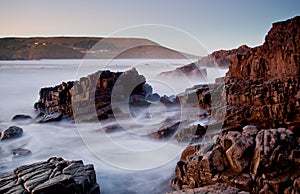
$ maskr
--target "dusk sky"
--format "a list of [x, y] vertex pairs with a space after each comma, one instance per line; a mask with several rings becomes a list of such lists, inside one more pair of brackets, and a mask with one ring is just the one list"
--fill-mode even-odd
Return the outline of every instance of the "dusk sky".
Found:
[[[273, 22], [285, 20], [300, 14], [300, 0], [226, 0], [191, 0], [187, 1], [179, 0], [153, 0], [149, 1], [135, 0], [112, 0], [108, 1], [94, 0], [0, 0], [0, 37], [20, 37], [43, 36], [108, 36], [112, 34], [114, 36], [123, 36], [121, 33], [114, 34], [114, 32], [130, 26], [149, 24], [155, 24], [171, 26], [173, 30], [178, 29], [186, 32], [190, 34], [200, 41], [209, 53], [215, 50], [236, 48], [240, 45], [245, 44], [252, 47], [262, 44], [265, 36]], [[179, 36], [174, 35], [172, 41], [164, 37], [166, 33], [156, 33], [155, 41], [167, 46], [197, 54], [199, 49], [196, 44], [182, 43], [183, 39]], [[136, 34], [124, 33], [124, 36], [137, 36]]]

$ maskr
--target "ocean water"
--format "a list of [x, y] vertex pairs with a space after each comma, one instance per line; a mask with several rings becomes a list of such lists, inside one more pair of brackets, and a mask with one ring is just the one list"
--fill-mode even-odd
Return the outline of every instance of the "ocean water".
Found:
[[[179, 81], [168, 81], [159, 78], [155, 75], [165, 71], [171, 70], [191, 62], [187, 60], [166, 60], [162, 61], [146, 60], [116, 60], [112, 61], [102, 60], [41, 60], [39, 61], [0, 61], [0, 68], [0, 131], [14, 125], [22, 127], [24, 131], [23, 136], [19, 138], [0, 142], [0, 173], [12, 171], [15, 167], [47, 159], [54, 156], [70, 160], [83, 160], [86, 164], [90, 163], [94, 164], [98, 182], [101, 187], [101, 193], [164, 193], [171, 190], [168, 182], [173, 177], [176, 164], [185, 145], [172, 140], [167, 142], [151, 139], [144, 136], [157, 125], [163, 123], [166, 117], [181, 115], [177, 110], [167, 111], [162, 107], [152, 107], [152, 115], [158, 115], [150, 120], [137, 117], [133, 120], [125, 120], [127, 130], [107, 134], [102, 128], [116, 124], [109, 121], [101, 123], [77, 123], [71, 120], [44, 124], [23, 124], [12, 122], [11, 118], [17, 114], [27, 114], [35, 117], [33, 105], [38, 99], [40, 88], [59, 84], [63, 81], [75, 80], [81, 77], [101, 69], [109, 69], [115, 71], [123, 71], [135, 67], [139, 73], [144, 75], [153, 88], [153, 91], [163, 95], [169, 95], [181, 92], [199, 82], [185, 78]], [[226, 69], [208, 68], [209, 82], [220, 76], [224, 76]], [[15, 148], [23, 148], [31, 150], [31, 155], [20, 157], [13, 157], [9, 151]]]

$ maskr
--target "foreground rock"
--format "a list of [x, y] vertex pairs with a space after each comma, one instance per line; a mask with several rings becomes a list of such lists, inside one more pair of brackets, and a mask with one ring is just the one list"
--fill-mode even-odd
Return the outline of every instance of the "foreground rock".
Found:
[[19, 127], [15, 126], [13, 126], [9, 127], [9, 128], [5, 130], [0, 133], [0, 140], [10, 139], [15, 138], [22, 136], [23, 132], [23, 129]]
[[94, 194], [100, 194], [100, 189], [98, 183], [97, 185], [96, 177], [93, 165], [84, 165], [82, 161], [66, 161], [61, 158], [55, 158], [55, 157], [42, 162], [35, 163], [30, 165], [21, 166], [15, 169], [13, 173], [0, 174], [0, 193], [23, 193], [42, 194], [63, 193]]
[[265, 43], [261, 46], [249, 50], [244, 53], [233, 56], [227, 77], [224, 79], [226, 92], [226, 102], [227, 106], [225, 119], [221, 132], [211, 148], [203, 152], [202, 144], [189, 145], [182, 154], [181, 160], [177, 163], [176, 176], [170, 183], [176, 190], [201, 187], [220, 183], [253, 193], [298, 193], [300, 189], [300, 117], [300, 68], [299, 64], [300, 58], [300, 17], [298, 16], [290, 20], [275, 23], [266, 37]]
[[248, 194], [248, 192], [243, 191], [239, 189], [226, 185], [227, 184], [215, 183], [217, 184], [205, 186], [201, 188], [191, 189], [187, 189], [179, 191], [168, 192], [167, 194], [209, 194], [217, 194], [221, 193], [234, 194]]
[[298, 183], [300, 176], [300, 148], [292, 132], [284, 128], [276, 129], [259, 130], [253, 126], [246, 126], [240, 131], [223, 131], [219, 138], [211, 150], [203, 154], [199, 152], [199, 148], [194, 146], [190, 146], [184, 151], [180, 161], [177, 163], [176, 172], [176, 178], [171, 181], [171, 185], [177, 189], [195, 188], [218, 183], [224, 183], [230, 186], [238, 188], [242, 190], [254, 193], [263, 192], [271, 192], [280, 193], [293, 191], [294, 192], [299, 191], [300, 187]]

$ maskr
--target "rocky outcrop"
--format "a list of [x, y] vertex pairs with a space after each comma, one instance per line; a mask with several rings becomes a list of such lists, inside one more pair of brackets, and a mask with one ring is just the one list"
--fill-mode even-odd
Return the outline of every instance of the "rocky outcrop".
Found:
[[49, 159], [46, 161], [38, 162], [33, 164], [22, 166], [15, 168], [13, 173], [0, 174], [0, 193], [6, 194], [13, 193], [51, 194], [54, 193], [63, 193], [94, 194], [100, 194], [100, 188], [97, 182], [95, 173], [93, 165], [84, 165], [82, 161], [66, 161], [61, 158], [54, 157]]
[[[144, 76], [138, 74], [137, 70], [134, 69], [123, 72], [99, 71], [86, 77], [82, 77], [79, 81], [63, 83], [54, 87], [46, 88], [42, 88], [40, 92], [40, 99], [34, 106], [43, 116], [36, 120], [39, 122], [47, 122], [49, 118], [61, 118], [60, 116], [75, 118], [76, 117], [77, 121], [91, 121], [100, 119], [106, 119], [113, 116], [111, 104], [112, 97], [114, 101], [128, 103], [133, 106], [136, 105], [148, 105], [147, 96], [152, 95], [152, 90], [151, 86], [147, 85]], [[114, 89], [114, 97], [112, 95]]]
[[299, 159], [300, 148], [293, 133], [289, 130], [283, 128], [260, 130], [253, 126], [246, 126], [240, 131], [223, 131], [211, 150], [205, 153], [201, 153], [198, 146], [190, 146], [184, 151], [180, 161], [177, 163], [176, 172], [177, 177], [170, 182], [172, 186], [177, 189], [182, 189], [195, 188], [218, 183], [223, 183], [242, 190], [254, 193], [267, 192], [283, 193], [289, 191], [299, 191], [298, 179], [300, 178]]
[[196, 141], [201, 138], [206, 134], [208, 128], [210, 132], [216, 130], [220, 127], [221, 122], [208, 122], [203, 126], [198, 123], [204, 120], [222, 120], [224, 116], [225, 102], [222, 96], [224, 84], [221, 82], [213, 84], [196, 85], [190, 88], [186, 89], [186, 91], [177, 95], [171, 104], [174, 105], [178, 105], [178, 111], [181, 115], [171, 118], [166, 119], [165, 123], [156, 131], [150, 134], [150, 137], [158, 139], [168, 139], [173, 137], [179, 142], [192, 142]]
[[246, 45], [243, 45], [239, 47], [240, 48], [229, 50], [222, 50], [216, 51], [209, 55], [200, 59], [200, 60], [196, 63], [202, 67], [228, 67], [231, 61], [231, 59], [237, 55], [240, 55], [245, 53], [252, 49]]
[[229, 50], [222, 50], [216, 51], [212, 53], [205, 57], [203, 57], [196, 62], [194, 62], [184, 66], [176, 68], [175, 70], [165, 72], [158, 74], [162, 77], [182, 76], [186, 76], [190, 79], [196, 79], [200, 81], [206, 81], [207, 73], [205, 67], [228, 67], [232, 58], [233, 58], [237, 55], [241, 55], [251, 50], [251, 48], [245, 45], [243, 45], [239, 47], [240, 48]]
[[221, 132], [211, 148], [204, 152], [202, 143], [190, 145], [182, 154], [181, 160], [177, 163], [176, 172], [176, 178], [171, 181], [171, 185], [176, 189], [184, 189], [201, 187], [221, 183], [252, 193], [297, 193], [300, 189], [299, 184], [300, 164], [299, 166], [300, 138], [300, 90], [299, 86], [300, 70], [299, 60], [300, 56], [299, 42], [300, 38], [300, 16], [283, 22], [275, 23], [266, 37], [265, 43], [261, 46], [249, 50], [241, 54], [236, 54], [232, 57], [227, 76], [224, 80], [226, 95], [225, 93], [227, 107], [224, 121]]
[[168, 78], [177, 77], [175, 78], [182, 77], [187, 77], [190, 81], [192, 78], [192, 80], [196, 79], [198, 81], [202, 81], [202, 82], [206, 81], [207, 77], [207, 70], [196, 63], [190, 63], [192, 64], [184, 65], [186, 66], [176, 68], [175, 70], [163, 72], [158, 75], [163, 78]]
[[300, 134], [295, 129], [300, 127], [300, 89], [299, 85], [300, 79], [300, 44], [300, 16], [284, 22], [275, 23], [265, 39], [265, 43], [262, 46], [254, 48], [243, 54], [236, 55], [232, 60], [225, 80], [226, 86], [226, 97], [228, 105], [226, 120], [223, 127], [229, 127], [239, 125], [253, 124], [261, 128], [271, 128], [286, 127], [292, 130], [297, 134]]

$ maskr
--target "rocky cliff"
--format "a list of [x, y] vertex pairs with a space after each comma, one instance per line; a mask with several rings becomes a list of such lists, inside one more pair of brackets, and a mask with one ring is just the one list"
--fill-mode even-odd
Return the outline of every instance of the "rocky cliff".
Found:
[[[115, 97], [122, 97], [125, 99], [114, 99], [119, 102], [127, 99], [131, 105], [140, 104], [147, 105], [146, 96], [152, 94], [152, 89], [146, 82], [144, 76], [137, 74], [139, 73], [134, 69], [123, 72], [99, 71], [86, 77], [82, 77], [77, 81], [72, 81], [52, 87], [42, 88], [40, 91], [40, 99], [34, 106], [41, 118], [36, 120], [40, 122], [53, 121], [46, 118], [57, 118], [59, 115], [72, 118], [76, 117], [77, 121], [90, 121], [112, 117], [112, 109], [111, 104], [113, 88], [115, 93]], [[117, 85], [114, 84], [119, 80]]]
[[[176, 168], [176, 177], [170, 183], [176, 189], [191, 189], [219, 183], [223, 183], [236, 188], [253, 193], [297, 193], [300, 189], [300, 132], [300, 90], [299, 86], [300, 70], [299, 58], [300, 54], [299, 44], [300, 36], [300, 16], [286, 21], [275, 23], [266, 37], [263, 45], [235, 55], [231, 59], [228, 75], [224, 80], [225, 84], [227, 109], [223, 126], [221, 132], [211, 148], [204, 152], [203, 151], [201, 142], [191, 145], [184, 150]], [[188, 190], [192, 193], [197, 190]]]
[[254, 48], [243, 54], [239, 54], [232, 58], [231, 64], [228, 71], [226, 81], [226, 86], [228, 109], [228, 113], [224, 127], [249, 124], [258, 126], [260, 128], [272, 128], [285, 127], [290, 129], [299, 128], [300, 124], [300, 89], [299, 85], [300, 69], [300, 17], [295, 17], [294, 19], [283, 22], [274, 23], [272, 28], [267, 35], [265, 39], [265, 43], [261, 46]]

